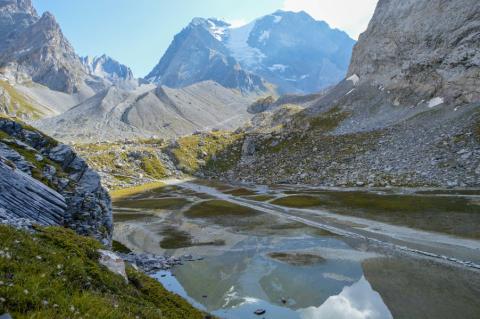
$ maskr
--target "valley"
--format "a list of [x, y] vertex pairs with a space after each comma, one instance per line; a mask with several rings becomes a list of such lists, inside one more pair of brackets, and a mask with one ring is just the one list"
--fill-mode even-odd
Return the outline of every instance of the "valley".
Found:
[[[166, 4], [153, 1], [118, 3], [106, 9], [102, 0], [91, 7], [83, 2], [58, 3], [33, 0], [0, 0], [0, 319], [35, 318], [296, 319], [378, 319], [449, 318], [477, 319], [480, 313], [480, 4], [477, 0], [377, 0], [368, 18], [360, 16], [359, 2], [348, 0], [349, 10], [332, 0], [336, 13], [325, 10], [326, 0], [304, 10], [286, 11], [287, 3], [246, 5], [223, 2], [221, 6], [198, 8], [198, 2], [187, 0]], [[205, 8], [229, 18], [207, 18]], [[337, 15], [349, 19], [338, 26]], [[230, 13], [246, 16], [237, 21]]]

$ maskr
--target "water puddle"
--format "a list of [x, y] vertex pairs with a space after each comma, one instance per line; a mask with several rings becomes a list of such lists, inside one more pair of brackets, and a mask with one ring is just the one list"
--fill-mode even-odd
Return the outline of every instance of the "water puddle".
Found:
[[[467, 223], [477, 222], [470, 231], [474, 231], [480, 224], [477, 220], [478, 211], [469, 207], [476, 199], [475, 195], [404, 194], [416, 198], [395, 198], [400, 194], [390, 191], [382, 193], [328, 191], [299, 188], [295, 194], [292, 188], [240, 187], [202, 181], [149, 191], [114, 203], [115, 219], [115, 238], [134, 251], [181, 256], [191, 254], [202, 259], [184, 263], [169, 272], [160, 272], [154, 275], [167, 289], [180, 295], [200, 309], [207, 311], [220, 318], [238, 319], [251, 318], [293, 319], [342, 318], [382, 319], [395, 318], [473, 318], [480, 313], [480, 305], [474, 296], [480, 296], [480, 275], [478, 271], [458, 263], [417, 254], [409, 254], [393, 245], [400, 243], [417, 247], [412, 241], [378, 231], [372, 239], [363, 233], [373, 234], [376, 222], [381, 221], [392, 225], [390, 231], [398, 231], [395, 225], [410, 226], [408, 234], [413, 238], [419, 234], [425, 236], [417, 240], [427, 242], [431, 237], [423, 232], [428, 219], [445, 243], [438, 246], [425, 244], [422, 248], [449, 251], [450, 246], [463, 239], [449, 238], [452, 232], [468, 232]], [[447, 214], [463, 226], [454, 228], [440, 227], [433, 217], [446, 218]], [[332, 219], [330, 214], [336, 214], [343, 218], [358, 217], [370, 219], [369, 225], [357, 224], [349, 219]], [[471, 257], [472, 251], [458, 244], [450, 251], [460, 251], [455, 257]], [[426, 221], [411, 223], [405, 216]], [[378, 245], [383, 239], [390, 245]], [[431, 197], [439, 199], [436, 206]], [[480, 244], [472, 239], [468, 244]], [[468, 250], [463, 256], [461, 249]]]

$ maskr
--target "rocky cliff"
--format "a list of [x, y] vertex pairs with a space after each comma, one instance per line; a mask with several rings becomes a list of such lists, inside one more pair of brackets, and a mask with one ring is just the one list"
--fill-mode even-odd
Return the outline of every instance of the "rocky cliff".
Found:
[[36, 130], [26, 125], [7, 118], [0, 118], [0, 218], [5, 219], [11, 223], [21, 223], [25, 220], [42, 225], [59, 225], [68, 227], [83, 235], [93, 236], [107, 245], [111, 244], [112, 226], [111, 201], [107, 192], [102, 188], [99, 175], [88, 167], [85, 161], [76, 155], [70, 147], [59, 143]]
[[380, 0], [374, 15], [367, 29], [360, 37], [358, 43], [355, 47], [349, 71], [349, 76], [356, 74], [361, 81], [383, 86], [387, 90], [391, 90], [400, 103], [410, 103], [416, 100], [437, 98], [449, 102], [459, 104], [477, 101], [480, 99], [480, 52], [479, 48], [480, 38], [480, 3], [475, 0], [457, 0], [453, 1], [441, 0], [408, 0], [402, 1]]

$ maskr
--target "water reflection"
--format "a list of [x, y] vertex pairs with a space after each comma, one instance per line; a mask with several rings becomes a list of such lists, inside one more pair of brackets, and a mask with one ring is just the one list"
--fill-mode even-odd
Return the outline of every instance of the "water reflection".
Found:
[[320, 307], [310, 307], [299, 310], [300, 318], [305, 319], [336, 318], [334, 319], [385, 319], [394, 318], [378, 293], [374, 291], [363, 275], [358, 282], [349, 287], [345, 287], [339, 295], [329, 297]]
[[[156, 277], [169, 289], [189, 299], [201, 304], [202, 308], [222, 318], [255, 318], [254, 311], [260, 308], [267, 311], [265, 318], [305, 319], [316, 318], [392, 318], [378, 293], [374, 292], [364, 277], [360, 260], [369, 257], [368, 252], [361, 256], [342, 241], [336, 238], [316, 238], [312, 237], [294, 238], [251, 237], [231, 248], [223, 254], [187, 264], [175, 270], [175, 276]], [[300, 258], [304, 252], [306, 256], [325, 256], [314, 259], [314, 263], [306, 262], [302, 264], [296, 260], [291, 262], [286, 258], [279, 260], [271, 258], [272, 252], [286, 252], [295, 251], [294, 258]]]

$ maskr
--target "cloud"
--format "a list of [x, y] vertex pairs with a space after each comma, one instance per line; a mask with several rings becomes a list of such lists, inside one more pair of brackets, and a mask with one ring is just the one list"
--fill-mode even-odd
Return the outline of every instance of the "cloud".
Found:
[[245, 25], [249, 22], [244, 19], [232, 19], [234, 20], [230, 20], [226, 21], [231, 25], [232, 28], [237, 28]]
[[316, 19], [325, 21], [332, 27], [338, 28], [347, 32], [353, 39], [358, 39], [359, 34], [366, 30], [368, 23], [372, 16], [378, 0], [284, 0], [283, 10], [296, 12], [301, 11], [305, 11]]

